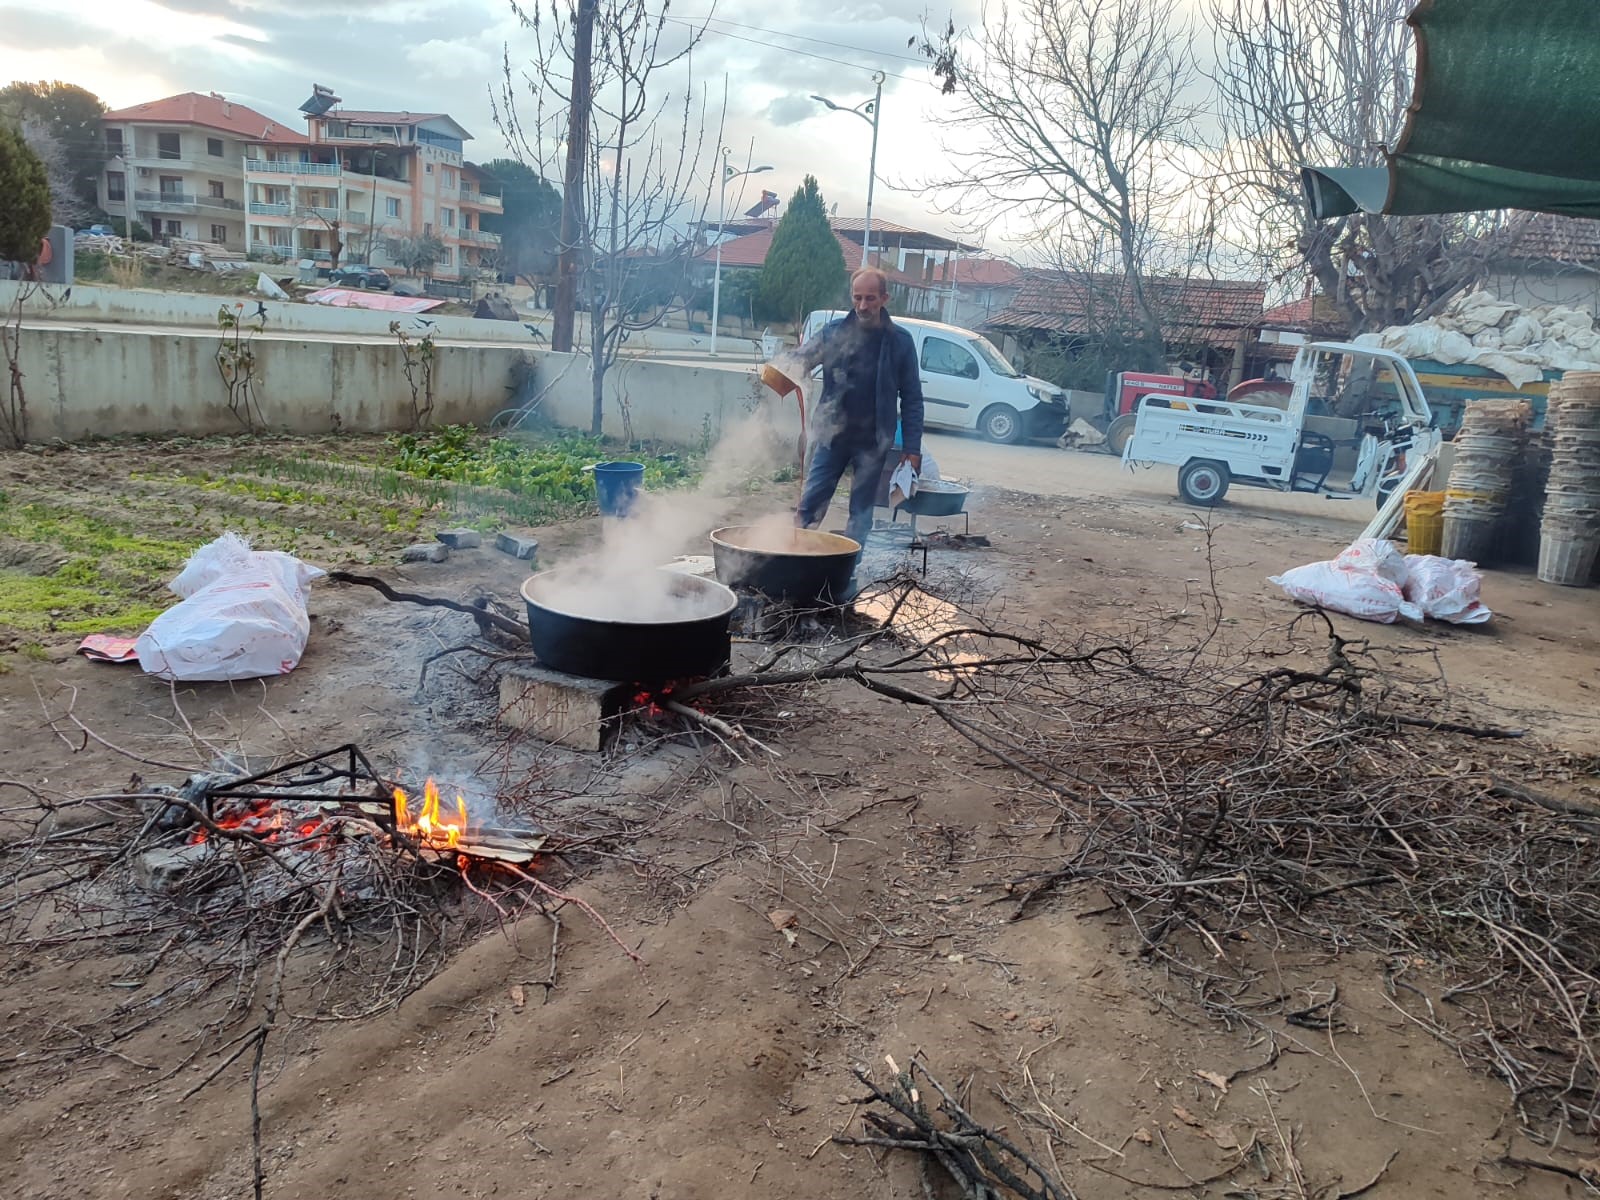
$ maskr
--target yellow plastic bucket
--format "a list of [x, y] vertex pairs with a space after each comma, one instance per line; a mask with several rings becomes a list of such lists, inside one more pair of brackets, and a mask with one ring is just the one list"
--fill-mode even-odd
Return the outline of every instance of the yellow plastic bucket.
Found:
[[1408, 552], [1414, 554], [1437, 555], [1441, 551], [1443, 539], [1443, 513], [1445, 497], [1445, 492], [1433, 492], [1413, 491], [1406, 494], [1404, 501]]

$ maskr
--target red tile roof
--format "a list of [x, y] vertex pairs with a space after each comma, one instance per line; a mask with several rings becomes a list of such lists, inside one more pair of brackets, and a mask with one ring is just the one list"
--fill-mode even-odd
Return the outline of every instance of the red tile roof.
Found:
[[190, 92], [105, 113], [101, 119], [108, 122], [136, 121], [163, 124], [192, 124], [229, 133], [249, 141], [304, 144], [309, 142], [305, 136], [244, 105], [232, 102], [219, 95]]
[[[775, 227], [731, 239], [722, 244], [721, 264], [726, 268], [760, 268], [770, 250], [775, 231]], [[927, 280], [917, 276], [907, 274], [895, 268], [884, 266], [883, 270], [891, 283], [930, 291], [943, 285], [941, 279]], [[860, 265], [861, 246], [834, 230], [834, 236], [842, 251], [847, 268], [853, 270]], [[716, 258], [715, 246], [700, 251], [695, 257], [701, 262], [714, 262]]]
[[1600, 221], [1541, 214], [1533, 217], [1519, 232], [1512, 233], [1503, 257], [1514, 262], [1568, 263], [1600, 267]]
[[[984, 324], [996, 328], [1072, 334], [1089, 334], [1105, 330], [1108, 313], [1118, 313], [1124, 323], [1132, 320], [1133, 307], [1126, 282], [1121, 276], [1047, 270], [1024, 270], [1021, 289], [1009, 306]], [[1238, 332], [1261, 323], [1266, 285], [1260, 282], [1157, 277], [1143, 281], [1166, 327], [1174, 333], [1217, 339], [1217, 344], [1231, 345]]]
[[989, 258], [962, 259], [957, 260], [954, 268], [957, 287], [1002, 288], [1019, 286], [1023, 273], [1020, 268], [1005, 260]]
[[1331, 301], [1319, 294], [1270, 309], [1261, 314], [1260, 325], [1265, 328], [1303, 332], [1317, 338], [1344, 337], [1348, 332], [1348, 325]]

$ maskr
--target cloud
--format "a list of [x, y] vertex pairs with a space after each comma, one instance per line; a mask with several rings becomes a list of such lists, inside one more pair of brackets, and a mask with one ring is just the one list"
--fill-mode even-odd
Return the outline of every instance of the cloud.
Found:
[[783, 127], [795, 125], [815, 115], [819, 108], [818, 103], [807, 96], [795, 94], [787, 94], [771, 101], [762, 113], [774, 126]]
[[433, 80], [469, 80], [476, 84], [481, 84], [492, 76], [496, 68], [495, 55], [470, 41], [432, 39], [419, 45], [408, 47], [405, 53], [406, 61], [418, 69], [419, 78]]

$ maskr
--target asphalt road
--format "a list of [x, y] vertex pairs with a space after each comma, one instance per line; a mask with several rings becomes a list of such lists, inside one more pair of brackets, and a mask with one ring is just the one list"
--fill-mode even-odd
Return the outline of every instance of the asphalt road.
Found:
[[[1092, 501], [1111, 496], [1136, 496], [1179, 505], [1176, 468], [1161, 466], [1127, 470], [1117, 458], [1103, 452], [1063, 450], [1045, 443], [998, 445], [971, 435], [928, 431], [923, 449], [935, 457], [942, 476], [975, 485], [996, 487], [1039, 495]], [[1340, 500], [1300, 493], [1290, 494], [1234, 485], [1216, 511], [1245, 510], [1261, 515], [1278, 514], [1315, 517], [1363, 527], [1376, 512], [1373, 499]]]

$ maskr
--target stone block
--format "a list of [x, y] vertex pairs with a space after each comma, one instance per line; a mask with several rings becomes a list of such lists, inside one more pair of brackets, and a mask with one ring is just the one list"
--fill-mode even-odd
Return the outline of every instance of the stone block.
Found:
[[216, 856], [215, 846], [202, 842], [148, 850], [137, 856], [133, 863], [136, 882], [148, 891], [166, 893], [174, 891], [191, 872], [210, 863]]
[[471, 549], [480, 547], [482, 543], [481, 535], [477, 530], [463, 527], [445, 530], [441, 530], [436, 533], [436, 539], [451, 549]]
[[616, 729], [616, 719], [629, 700], [630, 685], [566, 675], [541, 666], [518, 663], [507, 668], [500, 678], [500, 721], [503, 726], [524, 730], [546, 741], [585, 751], [602, 751]]
[[449, 547], [442, 543], [419, 543], [408, 546], [403, 550], [401, 561], [407, 563], [418, 562], [443, 563], [448, 559]]
[[535, 538], [521, 536], [502, 531], [496, 536], [496, 547], [501, 551], [531, 563], [537, 558], [538, 542]]

